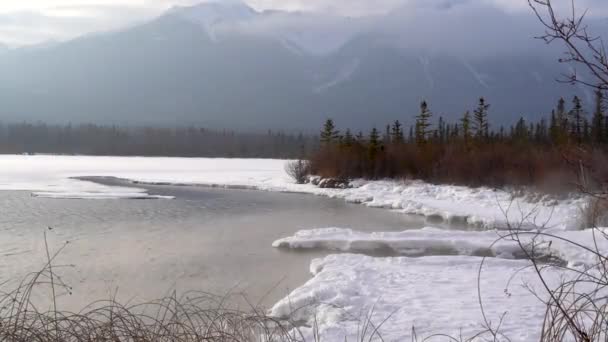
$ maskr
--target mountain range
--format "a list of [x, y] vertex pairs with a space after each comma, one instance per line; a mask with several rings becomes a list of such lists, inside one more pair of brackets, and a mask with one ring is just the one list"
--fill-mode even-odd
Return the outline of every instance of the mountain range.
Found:
[[[0, 52], [0, 117], [3, 121], [88, 122], [145, 125], [202, 125], [216, 128], [316, 130], [325, 118], [332, 117], [341, 125], [359, 129], [382, 125], [396, 119], [410, 124], [421, 100], [426, 99], [435, 115], [454, 121], [466, 110], [473, 109], [481, 95], [492, 105], [490, 114], [495, 122], [510, 123], [522, 115], [532, 118], [547, 114], [560, 96], [582, 95], [585, 100], [592, 101], [588, 91], [554, 81], [569, 69], [556, 61], [557, 57], [542, 44], [531, 39], [535, 32], [521, 38], [522, 44], [499, 38], [489, 40], [483, 35], [457, 29], [457, 23], [443, 29], [421, 23], [421, 19], [395, 12], [375, 17], [348, 18], [326, 14], [271, 11], [259, 12], [236, 0], [225, 0], [184, 7], [175, 7], [153, 20], [117, 31], [91, 34], [70, 41]], [[497, 14], [501, 20], [486, 20], [484, 25], [510, 25], [507, 14]]]

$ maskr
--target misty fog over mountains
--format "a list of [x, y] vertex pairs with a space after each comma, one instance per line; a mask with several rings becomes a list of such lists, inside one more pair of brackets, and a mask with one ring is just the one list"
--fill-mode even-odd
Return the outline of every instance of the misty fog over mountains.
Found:
[[570, 97], [577, 93], [590, 103], [590, 94], [577, 87], [556, 82], [559, 75], [568, 72], [568, 66], [558, 63], [559, 51], [532, 38], [543, 31], [532, 15], [510, 14], [492, 7], [474, 6], [465, 1], [446, 6], [434, 1], [427, 7], [404, 7], [385, 15], [351, 18], [324, 14], [271, 11], [258, 12], [240, 2], [231, 0], [172, 9], [154, 20], [118, 31], [87, 35], [71, 41], [13, 50], [0, 49], [0, 115], [5, 121], [40, 120], [50, 122], [87, 122], [150, 125], [202, 125], [219, 128], [250, 129], [316, 129], [326, 117], [332, 117], [343, 126], [366, 128], [396, 119], [409, 123], [418, 110], [419, 101], [426, 98], [435, 114], [453, 120], [475, 105], [481, 95], [492, 105], [490, 114], [494, 122], [510, 123], [520, 116], [535, 118], [548, 114], [560, 96]]

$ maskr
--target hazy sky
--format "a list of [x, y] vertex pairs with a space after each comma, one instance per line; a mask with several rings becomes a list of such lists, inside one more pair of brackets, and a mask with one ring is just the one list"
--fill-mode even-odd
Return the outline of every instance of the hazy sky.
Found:
[[[174, 5], [189, 5], [202, 1], [192, 0], [0, 0], [0, 42], [10, 45], [22, 45], [54, 40], [62, 40], [90, 32], [120, 28], [154, 16]], [[402, 5], [415, 3], [423, 6], [429, 3], [448, 5], [465, 2], [492, 5], [509, 12], [518, 12], [529, 11], [526, 0], [245, 0], [256, 9], [274, 9], [316, 11], [358, 16], [382, 13]], [[607, 13], [608, 5], [606, 0], [578, 0], [581, 7], [590, 7], [595, 9], [595, 13]]]

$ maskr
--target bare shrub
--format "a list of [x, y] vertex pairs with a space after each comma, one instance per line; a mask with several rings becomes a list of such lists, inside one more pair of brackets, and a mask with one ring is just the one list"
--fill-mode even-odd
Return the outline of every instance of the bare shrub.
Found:
[[600, 197], [592, 197], [587, 200], [586, 205], [582, 208], [581, 213], [581, 228], [602, 227], [608, 227], [608, 199]]
[[297, 160], [295, 161], [290, 161], [285, 164], [285, 170], [287, 174], [295, 180], [298, 184], [302, 184], [306, 183], [307, 179], [310, 174], [310, 162], [303, 160]]

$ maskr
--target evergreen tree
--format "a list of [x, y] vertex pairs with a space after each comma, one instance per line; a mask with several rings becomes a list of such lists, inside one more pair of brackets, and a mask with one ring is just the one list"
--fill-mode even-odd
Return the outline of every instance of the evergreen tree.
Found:
[[385, 132], [383, 138], [383, 142], [385, 145], [389, 145], [391, 142], [392, 141], [391, 136], [391, 130], [390, 125], [386, 125], [385, 130]]
[[470, 142], [471, 138], [471, 116], [469, 111], [466, 111], [462, 119], [461, 118], [461, 123], [462, 133], [465, 144], [466, 145], [468, 146]]
[[602, 90], [598, 89], [595, 94], [595, 107], [591, 127], [591, 139], [594, 144], [599, 144], [603, 142], [605, 134], [604, 130], [605, 126], [604, 119], [605, 121], [604, 108], [604, 96]]
[[354, 145], [355, 139], [352, 134], [350, 130], [351, 129], [347, 129], [342, 140], [342, 142], [343, 146], [348, 147], [350, 147]]
[[426, 143], [429, 134], [430, 120], [432, 114], [428, 108], [428, 105], [426, 101], [423, 101], [420, 106], [420, 114], [416, 118], [415, 137], [417, 145], [422, 145]]
[[486, 103], [483, 97], [479, 101], [478, 107], [474, 112], [473, 125], [475, 137], [480, 140], [486, 139], [489, 135], [488, 112], [490, 105]]
[[529, 138], [529, 129], [523, 117], [520, 117], [515, 126], [514, 132], [512, 136], [514, 140], [518, 143], [522, 143], [526, 142]]
[[324, 127], [320, 134], [320, 141], [322, 145], [330, 145], [337, 142], [339, 139], [339, 132], [336, 128], [334, 123], [332, 119], [327, 119], [325, 123]]
[[381, 146], [380, 141], [380, 135], [377, 129], [374, 127], [370, 133], [368, 141], [368, 147], [370, 158], [373, 159], [375, 158]]
[[555, 111], [554, 109], [551, 114], [550, 120], [549, 135], [550, 138], [552, 143], [557, 144], [559, 141], [560, 133], [560, 129]]
[[567, 129], [567, 115], [566, 111], [565, 98], [561, 97], [558, 102], [556, 113], [556, 117], [558, 125], [563, 129]]
[[573, 108], [569, 113], [570, 133], [571, 137], [579, 144], [583, 141], [583, 132], [585, 119], [584, 118], [584, 113], [581, 100], [577, 95], [573, 99]]
[[359, 131], [355, 138], [358, 143], [362, 145], [366, 144], [365, 137], [362, 131]]
[[563, 97], [559, 99], [556, 109], [552, 113], [550, 128], [550, 136], [553, 143], [557, 145], [562, 145], [568, 142], [569, 138], [569, 124], [568, 115], [566, 111], [566, 105]]
[[438, 131], [437, 129], [438, 135], [438, 139], [440, 144], [441, 144], [445, 143], [446, 139], [446, 125], [444, 119], [443, 121], [443, 117], [439, 117], [438, 124]]
[[402, 128], [402, 124], [398, 121], [400, 120], [396, 120], [393, 124], [391, 128], [391, 138], [393, 143], [400, 144], [404, 143], [404, 134]]

